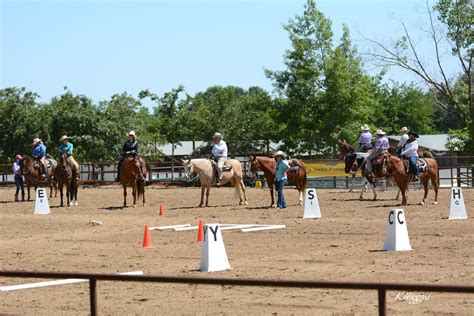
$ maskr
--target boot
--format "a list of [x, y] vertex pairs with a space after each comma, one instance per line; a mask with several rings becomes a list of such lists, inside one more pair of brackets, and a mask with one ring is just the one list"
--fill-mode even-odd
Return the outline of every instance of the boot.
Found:
[[16, 192], [15, 195], [15, 202], [19, 202], [18, 196], [18, 192]]

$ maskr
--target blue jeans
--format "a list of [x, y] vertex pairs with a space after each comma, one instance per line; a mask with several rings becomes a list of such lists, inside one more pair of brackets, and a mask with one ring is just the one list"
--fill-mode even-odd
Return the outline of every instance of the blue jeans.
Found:
[[25, 192], [24, 191], [24, 186], [23, 177], [20, 175], [15, 175], [14, 177], [16, 188], [15, 196], [17, 200], [18, 196], [18, 194], [21, 189], [22, 196], [22, 199], [24, 199]]
[[277, 198], [277, 207], [280, 208], [286, 208], [286, 203], [285, 198], [283, 192], [283, 190], [286, 180], [280, 180], [276, 182]]
[[418, 157], [416, 156], [411, 156], [410, 158], [409, 156], [410, 166], [410, 173], [415, 174], [417, 178], [418, 176], [419, 178], [419, 170], [417, 164]]

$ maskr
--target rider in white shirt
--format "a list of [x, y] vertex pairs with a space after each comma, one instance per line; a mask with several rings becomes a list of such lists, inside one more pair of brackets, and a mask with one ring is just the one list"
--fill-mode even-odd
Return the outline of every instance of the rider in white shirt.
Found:
[[403, 150], [403, 146], [405, 145], [409, 138], [409, 134], [408, 136], [409, 131], [407, 127], [402, 127], [399, 132], [402, 134], [402, 135], [399, 142], [397, 146], [396, 154], [399, 158], [401, 155], [401, 151]]
[[218, 175], [217, 186], [220, 186], [220, 182], [222, 178], [222, 169], [227, 159], [228, 151], [227, 146], [221, 134], [217, 132], [216, 132], [213, 137], [214, 143], [212, 150], [212, 154], [217, 164], [218, 170]]
[[418, 157], [419, 157], [417, 152], [418, 148], [418, 144], [416, 139], [419, 136], [415, 133], [410, 131], [408, 134], [409, 138], [405, 145], [404, 146], [401, 154], [402, 158], [403, 156], [409, 159], [410, 163], [410, 172], [415, 175], [414, 176], [414, 181], [418, 181], [419, 179], [419, 170], [417, 164]]

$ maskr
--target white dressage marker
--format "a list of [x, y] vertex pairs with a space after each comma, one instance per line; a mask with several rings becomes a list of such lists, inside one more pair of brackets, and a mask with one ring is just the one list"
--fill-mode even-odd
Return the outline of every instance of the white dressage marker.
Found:
[[150, 227], [149, 230], [158, 230], [162, 231], [169, 230], [174, 230], [175, 228], [190, 227], [190, 224], [184, 224], [180, 225], [164, 226], [153, 227]]
[[303, 218], [321, 218], [321, 215], [320, 208], [317, 196], [316, 189], [312, 188], [313, 189], [306, 189], [306, 195], [304, 213]]
[[451, 197], [449, 219], [466, 219], [468, 218], [467, 213], [465, 206], [461, 188], [459, 187], [454, 187], [452, 188]]
[[221, 271], [231, 269], [227, 256], [219, 224], [205, 224], [203, 230], [203, 241], [201, 245], [200, 264], [200, 271], [206, 272], [217, 271]]
[[269, 225], [265, 226], [256, 227], [248, 228], [244, 228], [240, 230], [243, 232], [248, 232], [263, 231], [270, 230], [281, 229], [286, 228], [286, 225]]
[[41, 215], [50, 214], [50, 210], [48, 201], [47, 196], [46, 189], [44, 188], [37, 188], [36, 192], [35, 205], [34, 210], [34, 214], [39, 214]]
[[384, 244], [384, 250], [389, 251], [407, 251], [412, 250], [409, 239], [407, 227], [403, 209], [393, 209], [389, 211], [387, 227]]
[[[0, 287], [0, 292], [7, 292], [19, 290], [37, 288], [41, 287], [54, 286], [69, 284], [88, 282], [90, 281], [87, 279], [64, 279], [62, 280], [48, 281], [32, 283], [17, 285], [8, 286], [4, 286]], [[143, 275], [143, 271], [131, 271], [133, 272], [118, 273], [121, 275]]]

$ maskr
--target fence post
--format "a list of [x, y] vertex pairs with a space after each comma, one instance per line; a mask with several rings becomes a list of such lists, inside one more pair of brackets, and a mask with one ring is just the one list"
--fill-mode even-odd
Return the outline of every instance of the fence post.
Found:
[[96, 316], [97, 314], [97, 294], [96, 287], [97, 283], [96, 279], [89, 279], [90, 287], [90, 304], [91, 316]]
[[378, 305], [379, 315], [381, 316], [385, 316], [386, 314], [386, 292], [385, 288], [379, 288], [378, 291]]

